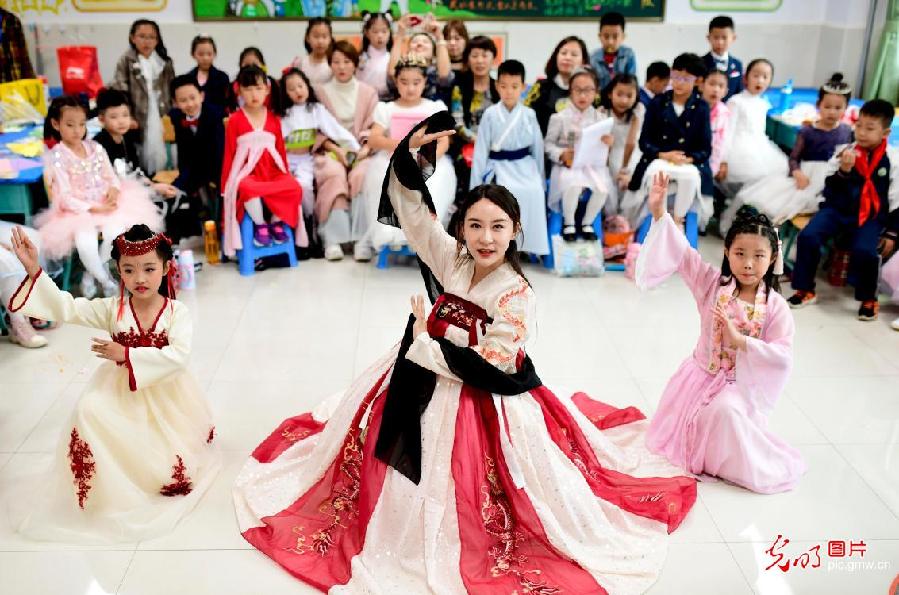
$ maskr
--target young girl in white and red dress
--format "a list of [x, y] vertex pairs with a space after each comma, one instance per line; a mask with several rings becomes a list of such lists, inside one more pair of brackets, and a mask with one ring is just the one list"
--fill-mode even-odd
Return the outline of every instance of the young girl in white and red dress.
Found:
[[196, 505], [220, 469], [220, 456], [213, 444], [214, 430], [210, 409], [201, 389], [186, 367], [191, 348], [192, 323], [189, 311], [175, 299], [171, 278], [173, 248], [167, 237], [138, 224], [114, 239], [112, 255], [121, 276], [121, 295], [103, 299], [76, 298], [58, 289], [39, 265], [37, 249], [20, 227], [13, 231], [12, 246], [27, 275], [8, 304], [9, 310], [30, 316], [81, 325], [108, 332], [112, 340], [93, 338], [92, 353], [105, 361], [91, 377], [65, 426], [50, 469], [22, 481], [20, 496], [11, 498], [11, 517], [15, 529], [34, 539], [84, 543], [134, 542], [167, 533]]
[[[254, 244], [262, 247], [287, 241], [285, 225], [295, 229], [300, 221], [301, 187], [290, 173], [280, 121], [265, 105], [270, 91], [267, 78], [263, 70], [257, 66], [248, 66], [241, 69], [237, 81], [243, 106], [230, 117], [226, 128], [221, 187], [223, 191], [223, 253], [232, 257], [241, 247], [240, 222], [246, 213], [254, 223]], [[271, 213], [266, 217], [265, 210]]]
[[720, 270], [709, 264], [689, 244], [665, 209], [669, 178], [660, 172], [653, 178], [648, 205], [654, 219], [636, 264], [636, 283], [643, 289], [657, 285], [678, 271], [695, 298], [701, 319], [701, 335], [692, 355], [683, 364], [668, 383], [646, 437], [646, 446], [693, 474], [718, 477], [759, 493], [776, 493], [793, 489], [807, 468], [800, 453], [768, 429], [768, 418], [782, 393], [792, 367], [793, 320], [788, 305], [778, 291], [777, 276], [782, 273], [782, 261], [777, 233], [768, 218], [749, 207], [742, 208], [725, 238], [725, 254]]
[[[49, 259], [61, 259], [76, 250], [85, 270], [81, 285], [82, 296], [93, 297], [98, 282], [105, 296], [116, 295], [118, 287], [106, 266], [112, 247], [111, 240], [132, 225], [145, 221], [154, 230], [162, 230], [162, 217], [154, 205], [147, 188], [135, 180], [119, 180], [103, 147], [94, 141], [85, 139], [87, 110], [75, 97], [63, 96], [53, 100], [48, 111], [47, 120], [53, 136], [58, 142], [43, 155], [44, 171], [51, 206], [36, 217], [35, 224], [41, 234], [43, 255]], [[102, 233], [104, 243], [98, 246], [98, 236]]]
[[834, 154], [837, 147], [853, 141], [852, 127], [842, 121], [851, 95], [851, 87], [843, 81], [842, 73], [835, 73], [819, 90], [817, 103], [818, 121], [803, 126], [798, 133], [789, 158], [788, 169], [778, 176], [769, 176], [742, 188], [734, 201], [734, 205], [749, 204], [768, 216], [776, 226], [799, 214], [817, 212], [828, 171], [828, 162]]
[[644, 417], [636, 408], [617, 409], [582, 394], [556, 395], [541, 383], [523, 348], [535, 325], [535, 294], [521, 271], [515, 239], [521, 224], [517, 200], [504, 187], [486, 184], [472, 189], [455, 214], [450, 234], [434, 219], [434, 206], [411, 148], [420, 147], [418, 162], [434, 165], [436, 140], [453, 132], [454, 120], [446, 111], [431, 117], [398, 145], [389, 166], [380, 213], [383, 221], [401, 226], [420, 259], [434, 307], [427, 316], [422, 297], [413, 298], [413, 311], [402, 342], [372, 366], [346, 390], [311, 412], [284, 421], [253, 453], [236, 480], [233, 499], [242, 536], [292, 574], [320, 591], [420, 593], [640, 593], [653, 584], [664, 562], [668, 533], [678, 526], [696, 500], [695, 482], [643, 446]]

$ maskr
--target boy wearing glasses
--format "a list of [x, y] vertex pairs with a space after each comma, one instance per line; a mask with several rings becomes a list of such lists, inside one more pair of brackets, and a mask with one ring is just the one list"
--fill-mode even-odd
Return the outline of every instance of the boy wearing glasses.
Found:
[[643, 155], [635, 170], [628, 189], [635, 192], [623, 207], [633, 224], [638, 224], [645, 212], [645, 200], [655, 172], [664, 171], [676, 186], [675, 201], [671, 211], [676, 221], [681, 222], [689, 210], [697, 210], [702, 226], [709, 216], [705, 204], [710, 204], [713, 191], [713, 179], [708, 161], [711, 154], [711, 132], [709, 106], [702, 98], [696, 87], [706, 72], [702, 59], [694, 53], [683, 53], [674, 60], [671, 70], [671, 89], [654, 97], [646, 112], [639, 143]]

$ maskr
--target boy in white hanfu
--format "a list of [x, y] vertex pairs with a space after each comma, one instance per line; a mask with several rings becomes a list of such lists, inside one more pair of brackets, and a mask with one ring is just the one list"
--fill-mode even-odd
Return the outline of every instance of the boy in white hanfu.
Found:
[[546, 221], [545, 180], [543, 153], [543, 138], [533, 110], [521, 104], [520, 100], [524, 87], [525, 68], [518, 60], [507, 60], [499, 66], [496, 87], [502, 102], [490, 106], [484, 113], [479, 125], [472, 166], [470, 188], [486, 183], [494, 183], [504, 186], [515, 196], [521, 211], [522, 226], [518, 247], [520, 251], [540, 255], [549, 255]]

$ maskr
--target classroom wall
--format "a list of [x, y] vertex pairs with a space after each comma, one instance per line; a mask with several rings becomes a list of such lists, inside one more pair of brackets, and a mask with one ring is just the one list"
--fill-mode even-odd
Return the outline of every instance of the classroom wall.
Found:
[[[737, 24], [737, 38], [732, 53], [745, 61], [761, 55], [775, 63], [774, 85], [780, 85], [791, 77], [797, 86], [818, 86], [835, 70], [842, 71], [853, 85], [857, 81], [868, 8], [871, 0], [783, 0], [779, 8], [771, 13], [731, 12]], [[218, 67], [234, 75], [240, 50], [247, 45], [260, 46], [275, 73], [301, 51], [305, 22], [193, 22], [189, 2], [185, 0], [171, 0], [163, 12], [140, 15], [160, 21], [165, 42], [179, 73], [194, 66], [188, 52], [191, 38], [199, 32], [212, 35], [219, 44]], [[58, 15], [25, 10], [20, 14], [24, 22], [33, 24], [28, 34], [37, 38], [31, 53], [39, 53], [44, 72], [55, 85], [59, 80], [55, 48], [61, 45], [88, 44], [97, 46], [103, 79], [111, 77], [117, 59], [127, 46], [128, 25], [135, 15], [77, 13], [63, 6]], [[702, 12], [694, 9], [695, 0], [666, 0], [665, 22], [632, 22], [627, 25], [627, 43], [635, 49], [641, 72], [653, 60], [669, 60], [682, 51], [707, 52], [707, 22], [717, 12]], [[486, 21], [470, 23], [470, 33], [507, 34], [509, 54], [525, 63], [530, 81], [542, 73], [543, 67], [557, 40], [571, 34], [582, 36], [591, 51], [597, 46], [598, 23], [589, 21]], [[339, 22], [334, 25], [335, 33], [358, 33], [360, 25], [352, 22]], [[878, 22], [882, 24], [882, 8]]]

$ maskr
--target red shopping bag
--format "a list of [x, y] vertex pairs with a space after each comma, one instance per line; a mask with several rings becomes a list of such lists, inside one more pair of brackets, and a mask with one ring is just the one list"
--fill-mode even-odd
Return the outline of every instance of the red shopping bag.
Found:
[[94, 98], [103, 86], [103, 82], [100, 74], [97, 55], [97, 50], [95, 46], [65, 46], [57, 48], [57, 53], [60, 77], [64, 94], [77, 95], [84, 92], [89, 98]]

